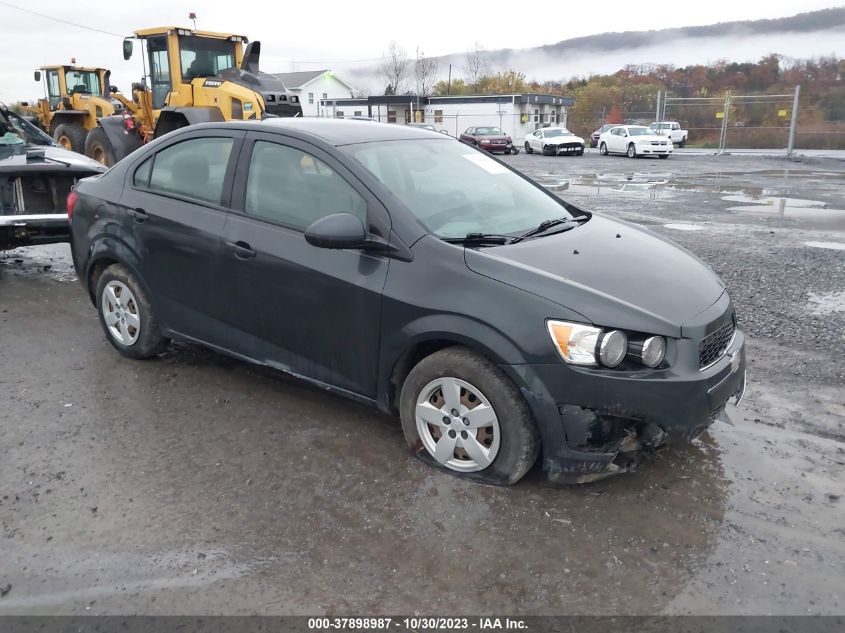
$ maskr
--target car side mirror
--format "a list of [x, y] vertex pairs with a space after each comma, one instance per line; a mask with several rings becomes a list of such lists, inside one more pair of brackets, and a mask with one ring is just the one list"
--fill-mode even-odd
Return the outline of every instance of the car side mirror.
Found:
[[629, 133], [626, 132], [624, 135], [626, 138], [629, 137]]
[[36, 82], [41, 81], [41, 72], [36, 70], [35, 72], [34, 70], [34, 79]]
[[313, 223], [305, 230], [305, 238], [308, 243], [316, 247], [322, 248], [339, 249], [360, 248], [367, 245], [368, 239], [367, 232], [361, 220], [352, 213], [337, 213], [320, 218]]
[[123, 45], [122, 49], [124, 60], [128, 60], [132, 57], [133, 51], [133, 43], [131, 39], [125, 38], [123, 41]]

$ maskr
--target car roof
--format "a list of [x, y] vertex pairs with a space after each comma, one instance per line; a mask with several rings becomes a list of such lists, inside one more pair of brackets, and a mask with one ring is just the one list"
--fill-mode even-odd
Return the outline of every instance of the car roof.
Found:
[[403, 125], [361, 121], [321, 118], [296, 118], [274, 118], [261, 121], [235, 122], [220, 124], [211, 124], [215, 127], [233, 127], [253, 130], [291, 132], [304, 137], [315, 137], [335, 146], [369, 142], [417, 139], [446, 138], [441, 133], [436, 136], [429, 130]]

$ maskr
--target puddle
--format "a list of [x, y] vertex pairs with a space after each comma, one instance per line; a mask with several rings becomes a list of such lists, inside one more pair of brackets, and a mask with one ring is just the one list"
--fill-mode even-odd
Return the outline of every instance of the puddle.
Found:
[[[809, 310], [811, 314], [818, 316], [827, 316], [839, 312], [845, 312], [845, 290], [840, 292], [820, 293], [810, 292], [808, 296]], [[842, 248], [845, 249], [845, 244]]]
[[792, 198], [769, 195], [756, 195], [755, 194], [735, 194], [723, 196], [722, 200], [730, 202], [750, 203], [781, 208], [785, 206], [795, 208], [824, 208], [827, 206], [824, 202], [806, 199]]
[[666, 228], [683, 231], [696, 231], [705, 230], [705, 228], [701, 226], [695, 224], [681, 223], [670, 223], [662, 225]]
[[845, 243], [839, 242], [825, 242], [809, 241], [803, 244], [810, 247], [834, 250], [845, 250]]

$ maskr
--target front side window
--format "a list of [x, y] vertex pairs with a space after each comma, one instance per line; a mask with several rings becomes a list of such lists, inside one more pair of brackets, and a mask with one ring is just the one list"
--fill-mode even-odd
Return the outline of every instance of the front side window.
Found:
[[247, 215], [277, 223], [304, 232], [314, 221], [328, 215], [345, 212], [354, 214], [366, 224], [366, 202], [347, 182], [327, 165], [312, 155], [290, 147], [269, 142], [257, 141], [254, 146], [250, 162], [247, 182], [245, 211]]
[[149, 190], [180, 195], [206, 202], [221, 204], [226, 171], [233, 142], [232, 138], [206, 137], [186, 140], [166, 148], [157, 153], [153, 164], [149, 184]]
[[212, 38], [193, 36], [179, 36], [182, 82], [187, 83], [198, 77], [216, 76], [223, 70], [235, 67], [235, 46], [234, 42]]
[[99, 78], [96, 72], [90, 71], [68, 70], [65, 75], [66, 79], [67, 90], [69, 94], [101, 94], [101, 90]]
[[365, 143], [345, 146], [342, 150], [354, 158], [384, 184], [432, 234], [445, 238], [463, 237], [470, 233], [484, 233], [519, 234], [535, 227], [544, 220], [571, 216], [559, 200], [550, 196], [537, 186], [527, 181], [484, 153], [457, 142], [437, 139], [413, 140]]

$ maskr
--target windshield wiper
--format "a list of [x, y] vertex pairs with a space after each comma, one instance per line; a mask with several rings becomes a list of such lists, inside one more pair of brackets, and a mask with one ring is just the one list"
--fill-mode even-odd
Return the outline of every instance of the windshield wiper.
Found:
[[503, 245], [509, 243], [516, 238], [512, 237], [514, 236], [489, 233], [468, 233], [463, 237], [443, 238], [443, 241], [454, 244], [473, 245]]
[[554, 227], [564, 225], [569, 225], [565, 230], [571, 229], [580, 224], [580, 222], [585, 220], [587, 218], [555, 218], [541, 222], [538, 226], [515, 238], [516, 241], [535, 236], [545, 232]]

